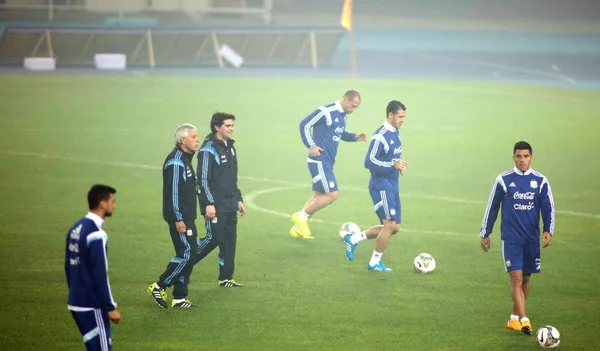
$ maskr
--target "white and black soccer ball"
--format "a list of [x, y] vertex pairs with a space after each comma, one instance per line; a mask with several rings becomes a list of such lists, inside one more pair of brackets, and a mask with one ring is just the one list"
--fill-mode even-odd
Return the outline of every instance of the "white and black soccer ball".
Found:
[[537, 342], [540, 347], [545, 348], [553, 348], [557, 347], [560, 343], [560, 334], [558, 330], [554, 327], [549, 325], [547, 325], [538, 329], [536, 336]]
[[416, 271], [420, 273], [428, 273], [434, 271], [436, 267], [436, 262], [433, 256], [427, 253], [419, 253], [414, 259], [413, 264]]
[[361, 230], [357, 224], [352, 222], [347, 222], [343, 224], [342, 224], [339, 230], [339, 234], [341, 239], [343, 240], [345, 236], [349, 234], [351, 235], [356, 233], [360, 233]]

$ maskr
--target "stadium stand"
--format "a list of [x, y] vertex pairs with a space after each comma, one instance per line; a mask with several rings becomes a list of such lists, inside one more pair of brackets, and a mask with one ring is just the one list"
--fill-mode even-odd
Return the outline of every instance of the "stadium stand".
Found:
[[43, 0], [7, 0], [0, 13], [0, 65], [22, 65], [25, 57], [55, 57], [57, 67], [94, 66], [94, 55], [101, 53], [123, 54], [127, 56], [127, 67], [215, 66], [227, 68], [228, 64], [221, 53], [221, 46], [225, 45], [243, 57], [245, 66], [304, 66], [315, 67], [327, 65], [345, 31], [340, 26], [290, 27], [270, 24], [272, 0], [180, 0], [130, 0], [126, 2], [119, 0], [56, 0], [50, 8]]

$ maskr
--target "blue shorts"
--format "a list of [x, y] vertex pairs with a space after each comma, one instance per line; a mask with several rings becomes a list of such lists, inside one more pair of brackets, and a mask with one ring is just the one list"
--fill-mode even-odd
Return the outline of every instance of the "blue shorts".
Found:
[[325, 164], [324, 165], [321, 161], [317, 161], [309, 159], [308, 163], [308, 167], [311, 175], [313, 185], [311, 190], [316, 191], [323, 193], [328, 193], [338, 191], [338, 185], [333, 172], [333, 166]]
[[540, 246], [539, 242], [517, 243], [513, 242], [509, 242], [502, 240], [502, 250], [505, 269], [506, 272], [517, 270], [522, 270], [524, 275], [528, 275], [534, 273], [539, 273], [541, 269], [541, 265]]
[[112, 349], [111, 340], [111, 336], [110, 323], [107, 311], [102, 309], [95, 309], [88, 311], [71, 311], [73, 317], [78, 327], [83, 339], [87, 351], [108, 351]]
[[373, 201], [375, 211], [379, 218], [382, 224], [384, 219], [389, 220], [395, 220], [397, 224], [401, 224], [401, 204], [400, 200], [399, 193], [397, 192], [386, 190], [370, 190], [370, 194]]

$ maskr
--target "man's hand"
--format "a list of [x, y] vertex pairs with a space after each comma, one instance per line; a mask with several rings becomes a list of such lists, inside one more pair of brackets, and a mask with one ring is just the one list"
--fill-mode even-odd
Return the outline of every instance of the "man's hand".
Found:
[[116, 308], [115, 310], [109, 311], [108, 314], [109, 319], [114, 323], [117, 324], [119, 323], [121, 319], [121, 315], [119, 311]]
[[184, 222], [183, 221], [179, 221], [175, 223], [177, 231], [180, 233], [186, 233], [187, 229], [187, 228]]
[[407, 164], [404, 158], [401, 158], [394, 163], [394, 166], [403, 176], [406, 172], [407, 168]]
[[489, 237], [481, 238], [481, 247], [484, 252], [487, 252], [491, 246], [490, 237], [488, 236]]
[[205, 212], [205, 216], [207, 219], [211, 219], [215, 217], [216, 215], [216, 210], [214, 205], [207, 205], [206, 208]]
[[355, 136], [356, 141], [367, 141], [367, 135], [364, 133], [356, 133]]
[[246, 210], [244, 205], [242, 201], [239, 201], [238, 204], [238, 210], [240, 214], [242, 217], [246, 214]]
[[314, 145], [309, 148], [309, 154], [314, 157], [320, 156], [320, 151], [323, 151], [323, 149], [316, 145]]
[[544, 243], [542, 247], [543, 248], [549, 246], [552, 240], [552, 235], [548, 232], [543, 232], [542, 237]]

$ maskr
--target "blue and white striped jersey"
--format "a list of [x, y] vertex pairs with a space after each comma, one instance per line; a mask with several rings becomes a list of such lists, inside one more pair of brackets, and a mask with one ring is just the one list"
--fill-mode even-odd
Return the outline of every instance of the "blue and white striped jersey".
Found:
[[485, 212], [479, 237], [488, 237], [492, 232], [494, 224], [497, 218], [499, 209], [502, 208], [501, 221], [501, 240], [520, 243], [540, 241], [540, 213], [543, 221], [543, 231], [554, 235], [555, 219], [555, 208], [550, 184], [544, 175], [532, 169], [522, 172], [515, 167], [498, 176], [492, 189]]
[[369, 190], [386, 190], [399, 192], [399, 171], [394, 167], [394, 163], [402, 157], [402, 145], [398, 130], [389, 123], [386, 120], [375, 132], [371, 138], [370, 143], [364, 163], [364, 167], [370, 170], [371, 175], [369, 185]]
[[355, 134], [345, 131], [347, 115], [343, 111], [341, 104], [338, 101], [318, 108], [312, 113], [301, 121], [299, 127], [302, 140], [304, 144], [307, 148], [317, 145], [323, 149], [319, 157], [308, 156], [309, 158], [317, 161], [321, 161], [330, 165], [334, 164], [340, 139], [348, 142], [352, 142], [356, 141]]
[[117, 305], [112, 296], [108, 275], [107, 246], [107, 234], [102, 230], [103, 219], [90, 211], [86, 216], [77, 221], [70, 229], [66, 238], [65, 271], [69, 290], [68, 301], [68, 308], [73, 311], [88, 311], [98, 307], [110, 311], [115, 309]]

